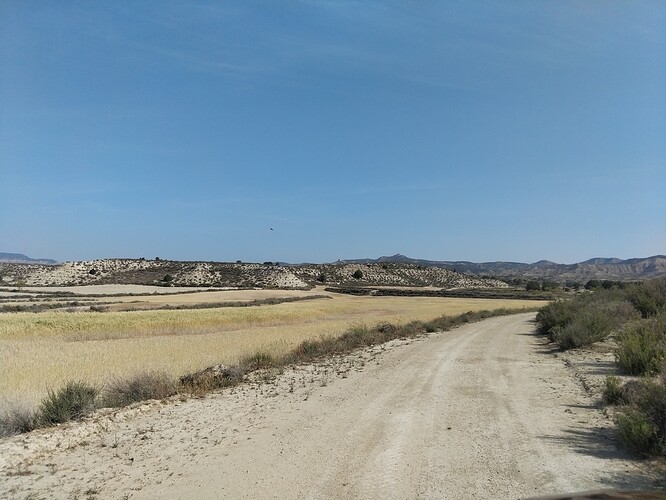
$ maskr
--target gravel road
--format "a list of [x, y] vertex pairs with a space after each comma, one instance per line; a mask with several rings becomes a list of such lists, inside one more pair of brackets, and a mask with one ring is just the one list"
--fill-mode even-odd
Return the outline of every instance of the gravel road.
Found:
[[394, 342], [320, 365], [288, 370], [272, 382], [250, 385], [186, 402], [154, 403], [99, 416], [86, 422], [4, 440], [0, 445], [2, 471], [0, 493], [3, 498], [45, 497], [152, 498], [444, 498], [514, 498], [604, 488], [653, 488], [640, 462], [629, 459], [619, 450], [610, 430], [611, 421], [595, 404], [598, 396], [587, 394], [571, 370], [534, 335], [533, 313], [490, 319], [418, 340]]

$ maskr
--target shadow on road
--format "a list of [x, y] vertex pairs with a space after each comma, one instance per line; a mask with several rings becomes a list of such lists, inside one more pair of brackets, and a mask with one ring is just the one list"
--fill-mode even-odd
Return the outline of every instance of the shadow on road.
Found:
[[626, 471], [609, 473], [601, 479], [608, 489], [631, 490], [641, 489], [658, 490], [666, 490], [666, 477], [658, 471], [659, 467], [649, 468], [656, 473], [649, 475], [645, 475], [645, 469], [641, 471], [629, 461], [638, 458], [629, 454], [621, 448], [612, 428], [595, 427], [587, 429], [568, 429], [563, 436], [546, 435], [541, 437], [545, 440], [561, 444], [572, 449], [578, 453], [606, 460], [628, 460]]
[[560, 436], [542, 436], [546, 440], [562, 444], [573, 449], [578, 453], [592, 456], [604, 459], [625, 459], [630, 458], [627, 453], [619, 448], [617, 440], [612, 429], [600, 427], [572, 429], [564, 431], [564, 435]]

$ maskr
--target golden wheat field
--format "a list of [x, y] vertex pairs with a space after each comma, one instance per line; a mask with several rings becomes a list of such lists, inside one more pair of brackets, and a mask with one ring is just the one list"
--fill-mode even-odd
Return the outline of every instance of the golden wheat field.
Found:
[[70, 380], [83, 379], [101, 385], [114, 377], [127, 376], [146, 370], [163, 370], [174, 377], [218, 363], [235, 363], [242, 357], [263, 350], [278, 355], [286, 352], [304, 340], [327, 335], [341, 335], [351, 326], [384, 322], [405, 322], [417, 319], [426, 320], [441, 316], [486, 309], [539, 307], [543, 302], [505, 299], [472, 299], [413, 297], [361, 297], [334, 295], [330, 298], [255, 307], [229, 307], [212, 309], [106, 312], [102, 313], [76, 312], [0, 313], [0, 403], [17, 402], [33, 405], [45, 395], [48, 389], [55, 389]]

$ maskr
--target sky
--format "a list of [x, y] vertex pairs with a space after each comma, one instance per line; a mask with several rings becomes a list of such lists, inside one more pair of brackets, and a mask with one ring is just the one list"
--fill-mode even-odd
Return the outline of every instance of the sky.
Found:
[[593, 257], [633, 258], [666, 253], [666, 3], [662, 1], [347, 1], [103, 2], [4, 0], [0, 3], [0, 250], [59, 260], [134, 257], [186, 260], [320, 262], [396, 254], [435, 260], [578, 262]]

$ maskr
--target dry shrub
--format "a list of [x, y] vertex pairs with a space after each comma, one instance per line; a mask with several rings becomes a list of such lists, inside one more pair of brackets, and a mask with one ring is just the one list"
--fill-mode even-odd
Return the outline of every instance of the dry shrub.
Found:
[[253, 371], [259, 369], [266, 369], [275, 366], [276, 360], [273, 355], [264, 351], [260, 351], [250, 356], [243, 357], [240, 362], [240, 366], [244, 368], [247, 371]]
[[104, 406], [115, 407], [119, 407], [126, 406], [132, 403], [153, 399], [164, 399], [177, 393], [176, 383], [164, 372], [143, 372], [128, 378], [119, 378], [114, 380], [109, 383], [104, 392], [103, 402]]
[[33, 411], [23, 406], [20, 406], [11, 406], [4, 410], [2, 416], [0, 416], [0, 437], [4, 437], [32, 431], [35, 427], [35, 416]]
[[196, 372], [184, 375], [179, 379], [181, 388], [184, 392], [195, 394], [200, 394], [217, 389], [235, 385], [239, 383], [243, 380], [245, 374], [245, 370], [238, 366], [230, 367], [220, 364], [218, 364]]

